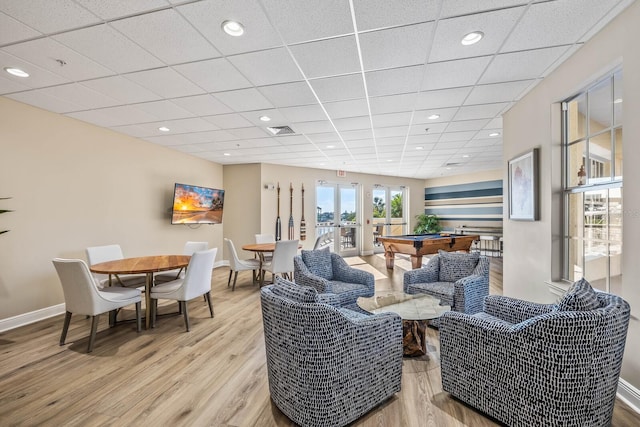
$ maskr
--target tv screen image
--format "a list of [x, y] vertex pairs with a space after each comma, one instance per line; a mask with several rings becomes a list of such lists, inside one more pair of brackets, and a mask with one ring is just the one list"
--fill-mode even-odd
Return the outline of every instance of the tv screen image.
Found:
[[222, 223], [224, 199], [224, 190], [176, 183], [174, 189], [174, 193], [171, 224], [218, 224]]

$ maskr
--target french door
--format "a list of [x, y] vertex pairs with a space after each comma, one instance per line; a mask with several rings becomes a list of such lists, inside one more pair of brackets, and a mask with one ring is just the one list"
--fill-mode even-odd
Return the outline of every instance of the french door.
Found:
[[316, 237], [329, 232], [332, 239], [332, 251], [346, 257], [358, 255], [360, 246], [360, 233], [359, 194], [358, 184], [333, 184], [325, 182], [319, 182], [316, 188], [316, 204], [317, 208], [316, 229]]
[[378, 185], [372, 190], [373, 212], [372, 216], [374, 253], [379, 253], [384, 252], [383, 245], [376, 239], [380, 236], [394, 236], [407, 234], [407, 227], [408, 221], [406, 216], [407, 208], [406, 204], [408, 199], [406, 188], [402, 187], [387, 187]]

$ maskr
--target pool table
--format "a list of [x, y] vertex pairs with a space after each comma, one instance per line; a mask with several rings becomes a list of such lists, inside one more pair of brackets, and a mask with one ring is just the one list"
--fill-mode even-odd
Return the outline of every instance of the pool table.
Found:
[[428, 254], [436, 254], [438, 250], [451, 251], [469, 251], [473, 242], [479, 239], [479, 235], [443, 234], [424, 234], [418, 235], [383, 236], [378, 237], [378, 241], [382, 243], [385, 251], [386, 266], [389, 270], [394, 268], [394, 261], [395, 253], [407, 254], [411, 256], [412, 269], [416, 269], [422, 267], [422, 256]]

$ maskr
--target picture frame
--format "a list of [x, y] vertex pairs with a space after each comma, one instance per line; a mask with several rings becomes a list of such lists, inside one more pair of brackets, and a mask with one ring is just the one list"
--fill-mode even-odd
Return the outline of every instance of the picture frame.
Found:
[[513, 220], [528, 221], [539, 221], [539, 167], [538, 163], [539, 151], [538, 147], [533, 149], [512, 159], [508, 163], [509, 219]]

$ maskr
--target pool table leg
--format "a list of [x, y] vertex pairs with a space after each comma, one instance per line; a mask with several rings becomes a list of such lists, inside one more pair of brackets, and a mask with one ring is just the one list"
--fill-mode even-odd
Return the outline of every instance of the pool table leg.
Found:
[[394, 252], [389, 251], [385, 251], [386, 268], [389, 269], [393, 269], [394, 267], [394, 259], [395, 255]]
[[413, 269], [418, 269], [422, 267], [422, 255], [411, 255], [412, 270]]

